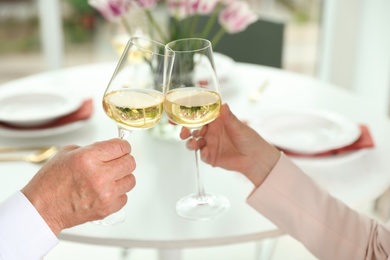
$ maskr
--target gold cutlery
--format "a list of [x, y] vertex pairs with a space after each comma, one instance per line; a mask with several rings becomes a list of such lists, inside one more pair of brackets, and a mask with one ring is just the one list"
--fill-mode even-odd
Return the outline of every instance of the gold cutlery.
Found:
[[253, 102], [257, 102], [260, 98], [262, 93], [267, 86], [268, 86], [269, 82], [268, 80], [264, 80], [261, 85], [252, 91], [248, 97], [249, 101]]
[[[48, 147], [40, 147], [37, 152], [27, 155], [22, 155], [2, 156], [0, 158], [0, 162], [21, 161], [23, 161], [35, 163], [41, 163], [47, 160], [53, 156], [58, 150], [59, 149], [55, 146], [52, 146]], [[11, 148], [15, 150], [12, 151], [21, 151], [26, 149], [25, 147], [24, 149], [18, 148]], [[5, 151], [5, 147], [4, 149], [3, 147], [1, 151]], [[12, 150], [6, 150], [6, 151], [10, 151]]]
[[18, 152], [31, 151], [42, 150], [47, 149], [53, 147], [49, 145], [45, 145], [47, 146], [29, 146], [11, 147], [0, 147], [0, 153], [5, 153]]

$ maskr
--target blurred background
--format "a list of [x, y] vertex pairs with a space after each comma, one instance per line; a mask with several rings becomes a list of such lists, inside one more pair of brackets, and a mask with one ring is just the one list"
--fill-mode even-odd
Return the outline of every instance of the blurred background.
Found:
[[[371, 101], [377, 112], [389, 114], [390, 86], [390, 14], [390, 0], [247, 0], [252, 9], [256, 11], [261, 19], [280, 22], [284, 25], [282, 69], [316, 78], [355, 93]], [[99, 13], [88, 4], [87, 0], [0, 0], [0, 84], [23, 77], [51, 70], [100, 62], [117, 62], [119, 58], [111, 43], [112, 27]], [[124, 259], [122, 251], [115, 248], [98, 247], [67, 242], [63, 242], [46, 258], [60, 260], [80, 256], [81, 250], [85, 250], [85, 257], [100, 255], [100, 259], [112, 259], [113, 254], [118, 259]], [[278, 245], [274, 259], [314, 259], [302, 246], [285, 236]], [[198, 250], [186, 250], [187, 259], [201, 259], [195, 254], [199, 252], [204, 255], [217, 255], [223, 252], [231, 255], [233, 259], [241, 259], [243, 251], [252, 252], [255, 244], [249, 243], [244, 245]], [[133, 253], [132, 259], [155, 259], [155, 252], [141, 250]], [[292, 254], [301, 258], [292, 258], [290, 250], [300, 250], [301, 254]]]
[[[387, 13], [390, 8], [390, 1], [386, 0], [273, 0], [247, 0], [251, 6], [259, 15], [261, 19], [281, 22], [284, 26], [282, 69], [312, 76], [352, 91], [371, 100], [379, 112], [389, 114], [390, 64], [390, 17]], [[97, 62], [112, 61], [118, 60], [118, 56], [112, 48], [110, 40], [110, 25], [84, 0], [0, 0], [0, 83], [47, 70]]]
[[[0, 0], [0, 83], [49, 69], [106, 61], [115, 61], [119, 58], [111, 46], [110, 37], [110, 26], [95, 9], [88, 5], [87, 0]], [[264, 19], [276, 20], [285, 23], [285, 31], [283, 61], [283, 68], [293, 71], [311, 75], [315, 74], [318, 57], [319, 33], [321, 28], [320, 17], [322, 5], [320, 0], [297, 0], [293, 1], [283, 0], [253, 0], [249, 3], [260, 15]], [[44, 41], [48, 37], [48, 44]]]

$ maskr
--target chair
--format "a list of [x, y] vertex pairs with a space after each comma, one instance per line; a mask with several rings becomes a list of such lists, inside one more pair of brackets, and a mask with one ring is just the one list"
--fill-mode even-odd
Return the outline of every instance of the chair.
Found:
[[[275, 21], [259, 19], [245, 30], [236, 34], [231, 34], [225, 33], [217, 45], [213, 47], [214, 51], [228, 55], [236, 61], [263, 65], [280, 68], [282, 67], [282, 61], [284, 37], [284, 23]], [[200, 16], [197, 18], [187, 18], [190, 19], [198, 19], [196, 30], [198, 32], [202, 32], [208, 22], [209, 16]], [[221, 28], [218, 22], [215, 22], [208, 37], [210, 41]], [[182, 28], [186, 21], [182, 21], [179, 25], [179, 29]]]

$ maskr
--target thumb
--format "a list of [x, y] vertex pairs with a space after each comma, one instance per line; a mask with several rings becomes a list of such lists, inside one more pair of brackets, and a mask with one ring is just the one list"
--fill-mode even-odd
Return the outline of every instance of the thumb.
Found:
[[89, 146], [94, 150], [91, 150], [95, 152], [96, 157], [102, 161], [108, 162], [128, 154], [131, 152], [131, 147], [129, 143], [125, 140], [119, 139], [120, 138], [116, 138], [108, 140], [105, 141], [97, 142]]

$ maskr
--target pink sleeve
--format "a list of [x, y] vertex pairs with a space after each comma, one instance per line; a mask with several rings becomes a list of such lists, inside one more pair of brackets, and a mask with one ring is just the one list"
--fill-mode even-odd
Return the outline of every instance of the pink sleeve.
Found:
[[351, 209], [321, 188], [295, 165], [292, 161], [283, 154], [263, 184], [250, 195], [246, 202], [284, 231], [304, 244], [307, 249], [320, 259], [341, 259], [345, 260], [368, 259], [387, 259], [390, 252], [390, 230], [388, 226], [377, 222]]

